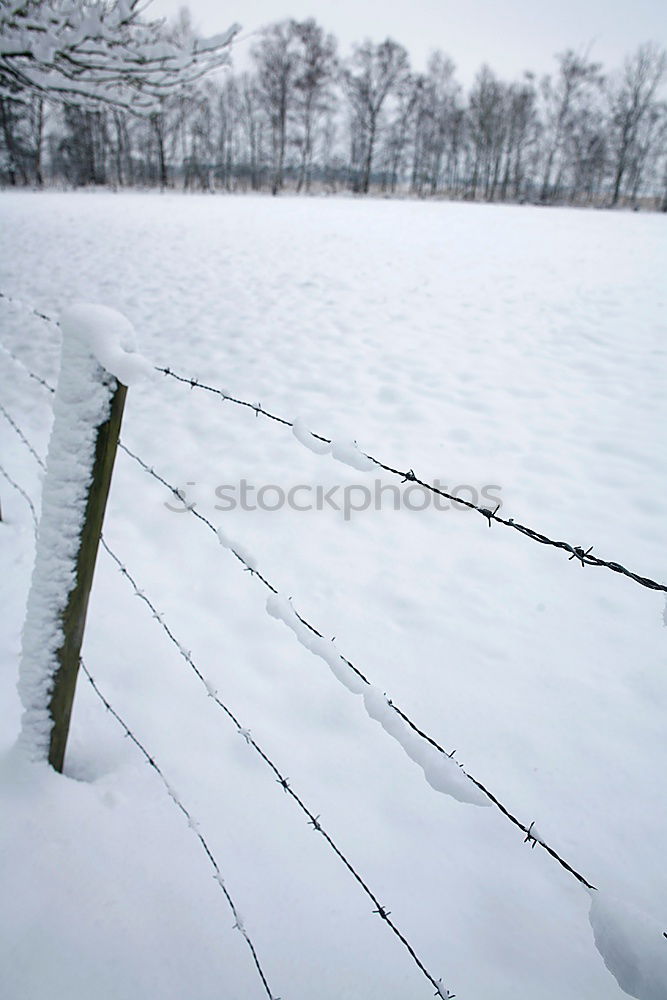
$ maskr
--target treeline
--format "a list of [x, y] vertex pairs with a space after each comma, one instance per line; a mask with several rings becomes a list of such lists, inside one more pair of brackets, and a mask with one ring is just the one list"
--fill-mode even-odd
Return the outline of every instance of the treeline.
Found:
[[[113, 107], [98, 110], [44, 103], [40, 98], [17, 93], [0, 98], [0, 180], [6, 185], [84, 185], [180, 187], [191, 190], [389, 193], [476, 200], [603, 205], [630, 204], [667, 209], [667, 106], [660, 91], [667, 67], [666, 53], [650, 42], [643, 45], [614, 73], [570, 50], [555, 57], [555, 72], [539, 78], [528, 71], [518, 81], [504, 82], [487, 66], [482, 66], [467, 94], [457, 80], [454, 62], [440, 51], [432, 55], [425, 73], [413, 73], [406, 48], [392, 40], [356, 45], [349, 56], [340, 58], [336, 39], [312, 21], [283, 21], [260, 30], [251, 49], [251, 70], [244, 72], [224, 71], [165, 98], [159, 111], [143, 118]], [[185, 10], [169, 31], [175, 40], [192, 37], [189, 16]]]

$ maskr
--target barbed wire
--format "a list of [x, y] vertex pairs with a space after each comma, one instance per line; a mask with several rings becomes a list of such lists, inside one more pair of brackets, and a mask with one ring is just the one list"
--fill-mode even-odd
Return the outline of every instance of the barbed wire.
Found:
[[[553, 547], [569, 553], [570, 560], [576, 559], [582, 567], [587, 565], [603, 567], [622, 575], [649, 589], [667, 593], [667, 585], [629, 570], [618, 562], [604, 559], [592, 554], [593, 545], [586, 548], [554, 539], [511, 518], [505, 518], [499, 515], [500, 504], [493, 510], [452, 494], [419, 478], [411, 467], [406, 471], [400, 470], [365, 452], [360, 453], [384, 471], [400, 478], [402, 482], [415, 484], [432, 493], [475, 511], [484, 517], [490, 528], [493, 521], [512, 529], [541, 544]], [[167, 367], [155, 366], [155, 370], [184, 384], [217, 395], [224, 401], [252, 410], [256, 416], [261, 415], [284, 426], [294, 428], [294, 423], [263, 408], [260, 402], [256, 404], [234, 397], [220, 389], [201, 382], [197, 379], [179, 375]], [[323, 443], [331, 445], [333, 440], [312, 431], [312, 437]]]
[[[457, 759], [454, 751], [448, 752], [433, 738], [425, 732], [392, 700], [388, 698], [388, 704], [414, 732], [447, 758], [455, 762], [469, 781], [490, 800], [510, 822], [524, 834], [526, 843], [530, 843], [532, 847], [539, 845], [567, 872], [588, 889], [595, 890], [595, 886], [579, 872], [554, 849], [534, 832], [535, 822], [527, 824], [518, 819], [510, 809], [506, 807], [498, 797], [468, 771]], [[173, 495], [183, 502], [182, 493], [126, 446], [119, 442], [119, 448], [135, 461], [146, 473], [169, 490]], [[233, 546], [229, 546], [229, 550], [251, 575], [257, 578], [273, 595], [279, 595], [279, 590], [255, 566], [250, 564], [241, 552], [237, 551]], [[371, 681], [351, 660], [340, 654], [340, 658], [366, 685], [371, 686]], [[217, 529], [206, 517], [190, 506], [185, 508], [218, 537]], [[322, 633], [295, 609], [295, 613], [300, 622], [317, 637], [324, 638]]]
[[147, 749], [103, 694], [90, 672], [83, 659], [80, 659], [80, 667], [98, 698], [124, 731], [125, 736], [134, 744], [160, 779], [169, 797], [185, 818], [189, 827], [199, 842], [214, 872], [214, 878], [225, 898], [234, 918], [234, 929], [241, 933], [251, 953], [253, 961], [265, 991], [270, 1000], [282, 1000], [273, 996], [258, 956], [257, 951], [234, 901], [227, 887], [219, 865], [197, 822], [177, 794], [153, 756]]
[[52, 394], [55, 392], [54, 387], [49, 384], [45, 379], [35, 373], [13, 352], [3, 344], [0, 343], [0, 348], [27, 376], [40, 384]]
[[0, 473], [13, 488], [21, 495], [28, 505], [30, 509], [34, 526], [35, 535], [37, 533], [39, 522], [34, 504], [28, 493], [15, 481], [0, 463]]
[[[280, 1000], [280, 997], [274, 997], [269, 987], [266, 977], [259, 960], [255, 946], [247, 931], [225, 882], [220, 868], [207, 842], [192, 815], [177, 795], [154, 758], [147, 750], [104, 696], [89, 671], [84, 661], [80, 658], [80, 666], [98, 697], [124, 730], [126, 735], [136, 746], [159, 777], [171, 799], [185, 817], [189, 825], [199, 842], [215, 872], [215, 878], [229, 905], [235, 920], [234, 928], [240, 931], [246, 942], [269, 1000]], [[0, 473], [24, 499], [30, 508], [36, 534], [38, 527], [38, 520], [34, 504], [28, 494], [9, 474], [0, 463]], [[109, 551], [103, 538], [100, 543]], [[40, 456], [35, 455], [38, 461]]]
[[3, 404], [0, 403], [0, 412], [5, 418], [36, 461], [45, 472], [46, 466], [44, 461], [39, 455], [29, 441], [22, 430], [7, 411]]
[[[417, 485], [433, 494], [472, 510], [484, 517], [490, 527], [494, 522], [514, 530], [540, 544], [555, 548], [569, 553], [569, 561], [576, 560], [583, 567], [588, 565], [602, 567], [627, 578], [648, 589], [667, 593], [667, 585], [630, 570], [619, 562], [605, 559], [592, 554], [593, 546], [574, 545], [568, 542], [555, 539], [515, 520], [499, 515], [500, 504], [493, 510], [452, 494], [418, 477], [412, 467], [407, 470], [400, 470], [367, 453], [360, 453], [380, 468], [406, 482]], [[260, 403], [255, 404], [233, 396], [216, 387], [210, 386], [194, 378], [177, 374], [168, 367], [155, 366], [155, 370], [193, 388], [198, 388], [215, 395], [232, 404], [252, 410], [256, 416], [261, 415], [281, 425], [293, 428], [293, 422], [264, 409]], [[29, 311], [46, 322], [59, 326], [58, 320], [22, 301], [0, 291], [0, 297]], [[332, 439], [311, 431], [315, 439], [326, 444], [333, 444]], [[30, 372], [30, 376], [41, 382], [52, 392], [52, 387], [38, 376]]]
[[58, 326], [61, 324], [56, 319], [22, 300], [8, 294], [0, 290], [0, 298], [29, 312], [41, 319], [53, 325]]
[[[330, 847], [371, 900], [376, 908], [373, 912], [380, 916], [403, 945], [418, 968], [436, 990], [436, 995], [448, 1000], [453, 1000], [454, 996], [426, 967], [407, 938], [390, 918], [390, 911], [383, 907], [378, 898], [322, 825], [319, 816], [314, 814], [289, 784], [287, 779], [228, 707], [211, 688], [189, 653], [180, 643], [153, 604], [139, 588], [127, 569], [101, 535], [100, 543], [130, 583], [135, 593], [149, 608], [152, 614], [214, 700], [275, 775], [276, 779], [301, 809], [314, 829], [320, 832]], [[152, 758], [97, 688], [82, 660], [81, 667], [104, 704], [126, 731], [126, 735], [131, 738], [160, 776], [171, 796], [171, 788]], [[28, 495], [0, 466], [0, 471], [23, 496], [30, 506], [36, 526], [38, 522], [33, 504]], [[264, 986], [271, 1000], [281, 1000], [272, 997], [251, 941], [247, 939]], [[119, 447], [148, 470], [148, 466], [120, 441]], [[211, 862], [217, 869], [217, 865], [198, 829], [194, 828]], [[254, 572], [274, 594], [278, 592], [261, 574]], [[192, 511], [214, 531], [213, 525], [195, 511]], [[189, 815], [180, 802], [174, 800], [189, 820]], [[177, 497], [179, 492], [174, 488], [168, 486]], [[246, 937], [242, 922], [239, 928]], [[34, 452], [34, 457], [40, 462], [39, 456]], [[23, 439], [26, 446], [31, 447], [27, 441]], [[220, 885], [227, 896], [225, 886]], [[240, 561], [245, 562], [235, 551]]]
[[[472, 784], [487, 797], [510, 822], [525, 835], [525, 841], [533, 847], [538, 844], [565, 870], [588, 889], [595, 889], [594, 885], [561, 856], [554, 848], [533, 834], [534, 821], [528, 824], [522, 821], [489, 789], [468, 771], [456, 758], [453, 752], [447, 752], [439, 743], [423, 730], [397, 705], [389, 698], [388, 704], [416, 734], [449, 759], [454, 761]], [[117, 446], [131, 458], [147, 473], [171, 492], [179, 501], [183, 502], [183, 493], [161, 476], [139, 456], [131, 450], [120, 440]], [[251, 575], [255, 576], [273, 595], [279, 595], [279, 590], [255, 566], [251, 566], [244, 556], [232, 546], [229, 546], [230, 551]], [[368, 687], [372, 683], [363, 672], [349, 659], [340, 654], [340, 658]], [[192, 507], [185, 508], [218, 537], [217, 529], [207, 518]], [[317, 637], [324, 638], [322, 633], [295, 609], [295, 613], [300, 622]], [[41, 460], [31, 447], [23, 435], [21, 435], [37, 460], [43, 465]], [[251, 408], [256, 409], [254, 404], [244, 403]], [[288, 423], [280, 418], [271, 417], [281, 422]]]
[[437, 980], [424, 964], [407, 938], [390, 917], [390, 911], [380, 903], [379, 899], [323, 826], [319, 814], [315, 814], [290, 784], [289, 780], [278, 767], [235, 714], [221, 698], [195, 662], [190, 651], [180, 642], [155, 605], [138, 584], [123, 562], [101, 537], [101, 544], [132, 588], [135, 595], [144, 603], [183, 659], [205, 688], [208, 695], [222, 711], [235, 727], [237, 731], [254, 750], [275, 776], [276, 781], [297, 805], [315, 831], [321, 834], [331, 849], [355, 880], [376, 908], [372, 911], [386, 923], [392, 932], [402, 944], [419, 970], [436, 990], [436, 995], [448, 1000], [453, 1000], [454, 996], [442, 984], [442, 980]]

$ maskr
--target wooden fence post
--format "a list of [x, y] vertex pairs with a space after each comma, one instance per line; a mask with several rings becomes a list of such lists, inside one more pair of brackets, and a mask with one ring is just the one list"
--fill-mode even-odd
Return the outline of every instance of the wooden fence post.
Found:
[[35, 561], [24, 623], [18, 686], [24, 710], [18, 744], [32, 761], [48, 761], [57, 772], [63, 769], [88, 605], [128, 385], [152, 375], [152, 366], [134, 351], [134, 328], [122, 314], [106, 306], [79, 303], [63, 312], [60, 323], [63, 336], [60, 373], [54, 400], [54, 417], [42, 493], [42, 508], [36, 544]]
[[76, 561], [76, 581], [62, 613], [63, 642], [56, 655], [58, 665], [54, 676], [49, 708], [53, 723], [50, 736], [48, 760], [55, 770], [62, 772], [77, 678], [89, 597], [92, 585], [97, 554], [117, 447], [127, 388], [118, 382], [111, 401], [109, 418], [97, 430], [92, 480], [89, 486], [84, 519]]

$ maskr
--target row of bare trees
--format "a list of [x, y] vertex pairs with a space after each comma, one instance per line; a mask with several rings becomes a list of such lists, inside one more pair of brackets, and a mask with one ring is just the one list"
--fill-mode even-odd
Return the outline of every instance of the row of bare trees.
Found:
[[[358, 44], [347, 58], [339, 58], [336, 39], [311, 20], [287, 20], [263, 28], [251, 52], [251, 69], [188, 82], [161, 97], [149, 113], [139, 115], [126, 108], [46, 103], [40, 94], [17, 92], [0, 97], [0, 177], [9, 184], [180, 186], [198, 190], [338, 191], [402, 193], [480, 200], [608, 205], [641, 204], [667, 209], [667, 105], [661, 91], [667, 68], [666, 55], [654, 43], [643, 44], [616, 72], [604, 73], [600, 64], [570, 50], [555, 57], [556, 71], [541, 78], [527, 72], [517, 82], [504, 82], [485, 64], [466, 94], [457, 80], [453, 61], [439, 51], [433, 54], [424, 73], [413, 73], [406, 48], [392, 40]], [[186, 11], [170, 29], [172, 42], [186, 49], [196, 44]]]

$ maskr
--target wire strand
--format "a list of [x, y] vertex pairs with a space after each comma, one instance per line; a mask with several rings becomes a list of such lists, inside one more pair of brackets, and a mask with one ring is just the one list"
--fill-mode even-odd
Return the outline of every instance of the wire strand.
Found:
[[0, 402], [0, 412], [13, 429], [24, 445], [29, 451], [35, 460], [44, 471], [46, 470], [46, 465], [44, 461], [39, 455], [27, 438], [24, 433], [8, 412], [4, 406]]
[[[589, 890], [597, 888], [550, 846], [534, 834], [534, 821], [529, 824], [523, 823], [504, 805], [502, 801], [458, 762], [453, 752], [449, 753], [435, 740], [424, 732], [395, 702], [389, 700], [390, 706], [416, 734], [449, 759], [458, 763], [461, 771], [500, 811], [507, 819], [525, 835], [525, 841], [534, 846], [538, 844], [565, 870]], [[181, 495], [177, 489], [125, 445], [119, 441], [119, 448], [135, 461], [143, 470], [182, 501]], [[230, 551], [252, 576], [257, 578], [272, 594], [277, 595], [279, 591], [255, 566], [251, 566], [240, 552], [231, 546]], [[341, 659], [365, 684], [370, 685], [370, 680], [352, 661], [341, 655]], [[217, 536], [216, 528], [208, 519], [193, 508], [186, 508], [211, 531]], [[317, 637], [323, 638], [323, 634], [306, 619], [296, 612], [299, 621]]]
[[0, 343], [0, 348], [23, 372], [26, 376], [40, 384], [52, 394], [55, 392], [55, 388], [43, 378], [32, 371], [17, 355], [4, 345]]
[[[667, 585], [632, 571], [615, 561], [603, 559], [591, 554], [593, 546], [586, 548], [554, 539], [518, 522], [513, 518], [504, 518], [498, 514], [499, 506], [492, 510], [438, 488], [418, 477], [412, 468], [406, 471], [400, 470], [365, 452], [360, 453], [385, 471], [401, 479], [402, 483], [409, 482], [419, 486], [435, 495], [459, 504], [482, 515], [490, 527], [494, 522], [514, 530], [536, 542], [568, 552], [570, 560], [577, 560], [582, 567], [587, 565], [602, 567], [628, 578], [646, 588], [667, 593]], [[155, 370], [183, 384], [217, 395], [224, 401], [252, 410], [256, 416], [261, 415], [279, 424], [292, 428], [294, 423], [265, 409], [260, 405], [234, 397], [215, 387], [210, 386], [195, 379], [180, 375], [165, 367], [155, 366]], [[311, 433], [314, 438], [329, 445], [333, 443], [331, 439], [317, 433]]]
[[256, 969], [269, 1000], [281, 1000], [272, 994], [253, 942], [246, 928], [234, 901], [228, 889], [219, 865], [208, 843], [190, 812], [176, 793], [164, 774], [163, 770], [123, 719], [104, 696], [82, 658], [79, 665], [98, 698], [124, 731], [125, 736], [131, 740], [160, 779], [170, 798], [186, 819], [189, 827], [199, 842], [214, 872], [214, 878], [225, 898], [234, 918], [234, 928], [241, 933], [249, 949]]
[[206, 689], [207, 693], [235, 727], [237, 731], [253, 749], [274, 774], [277, 782], [297, 805], [315, 831], [320, 833], [338, 858], [374, 905], [374, 912], [387, 924], [392, 932], [403, 945], [416, 966], [436, 990], [436, 994], [448, 1000], [453, 1000], [454, 996], [442, 986], [442, 981], [435, 978], [422, 961], [407, 938], [390, 917], [390, 911], [380, 904], [379, 899], [323, 826], [319, 814], [315, 814], [292, 787], [287, 778], [252, 735], [249, 729], [243, 727], [239, 719], [207, 681], [191, 654], [176, 637], [154, 604], [139, 586], [122, 561], [102, 538], [100, 543], [117, 566], [122, 576], [127, 579], [135, 594], [146, 606], [184, 660]]
[[0, 473], [6, 480], [23, 498], [29, 507], [31, 513], [34, 526], [35, 535], [37, 534], [39, 521], [34, 504], [28, 493], [14, 480], [2, 465], [0, 465]]

